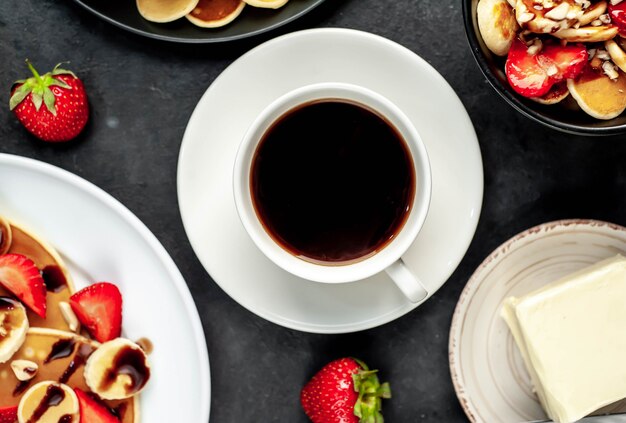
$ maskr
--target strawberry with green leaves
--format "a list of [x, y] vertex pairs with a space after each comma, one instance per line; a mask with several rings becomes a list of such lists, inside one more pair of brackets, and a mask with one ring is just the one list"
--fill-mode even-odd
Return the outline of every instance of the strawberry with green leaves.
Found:
[[380, 384], [377, 374], [377, 370], [369, 370], [366, 364], [355, 358], [343, 358], [334, 361], [323, 367], [302, 389], [300, 397], [303, 409], [313, 423], [380, 423], [385, 422], [381, 413], [382, 398], [391, 398], [391, 391], [388, 383]]
[[87, 98], [83, 84], [72, 71], [62, 69], [59, 64], [50, 72], [40, 76], [31, 63], [27, 61], [28, 66], [34, 76], [27, 79], [16, 81], [10, 97], [10, 108], [25, 128], [39, 139], [50, 142], [59, 142], [68, 141], [76, 137], [84, 128], [88, 120], [89, 111]]

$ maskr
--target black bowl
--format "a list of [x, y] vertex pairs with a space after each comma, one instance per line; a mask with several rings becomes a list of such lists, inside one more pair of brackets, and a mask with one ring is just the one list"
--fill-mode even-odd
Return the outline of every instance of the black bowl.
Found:
[[482, 40], [477, 22], [477, 5], [479, 0], [463, 0], [463, 13], [466, 32], [472, 52], [481, 70], [490, 84], [508, 103], [521, 113], [535, 121], [555, 129], [568, 133], [584, 135], [612, 135], [626, 133], [626, 113], [610, 120], [598, 120], [588, 115], [580, 109], [571, 95], [561, 102], [555, 105], [543, 105], [523, 97], [514, 92], [507, 81], [504, 71], [504, 65], [505, 59], [492, 54]]

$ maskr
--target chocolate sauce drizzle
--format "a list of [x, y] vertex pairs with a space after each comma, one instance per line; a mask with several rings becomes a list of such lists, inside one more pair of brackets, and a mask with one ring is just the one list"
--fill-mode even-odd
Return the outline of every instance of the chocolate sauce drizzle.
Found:
[[[47, 412], [49, 408], [57, 406], [62, 402], [65, 397], [65, 392], [60, 386], [52, 384], [47, 387], [46, 393], [31, 416], [27, 421], [27, 423], [34, 423], [40, 420], [41, 417]], [[71, 415], [69, 420], [62, 420], [66, 417], [64, 415], [58, 423], [66, 423], [71, 422]]]
[[52, 347], [51, 351], [47, 357], [44, 361], [44, 363], [48, 363], [51, 361], [55, 360], [69, 357], [74, 352], [75, 342], [73, 339], [61, 339], [55, 343]]
[[129, 394], [139, 391], [147, 382], [151, 373], [147, 366], [144, 352], [140, 349], [128, 347], [123, 347], [116, 355], [110, 368], [100, 382], [100, 388], [105, 391], [115, 382], [118, 376], [123, 374], [129, 376], [131, 380], [130, 384], [126, 386], [126, 393]]
[[68, 287], [67, 286], [67, 281], [65, 276], [63, 272], [59, 266], [55, 265], [47, 265], [41, 272], [47, 291], [57, 293]]
[[[81, 366], [85, 365], [88, 358], [93, 352], [94, 348], [87, 344], [81, 344], [76, 353], [62, 374], [58, 381], [65, 384], [69, 381], [72, 376]], [[59, 340], [53, 345], [50, 353], [43, 363], [48, 363], [51, 361], [68, 357], [72, 355], [75, 347], [75, 341], [70, 339], [68, 340]], [[29, 386], [32, 380], [19, 382], [13, 392], [13, 396], [17, 396], [23, 393]]]
[[77, 353], [70, 362], [62, 375], [59, 380], [60, 383], [67, 383], [71, 377], [76, 371], [79, 367], [84, 365], [94, 349], [90, 346], [86, 344], [82, 344], [78, 349]]
[[28, 381], [20, 381], [13, 391], [13, 397], [18, 396], [25, 392], [26, 390], [29, 386], [31, 382], [31, 380], [26, 380]]
[[0, 310], [11, 310], [15, 308], [15, 304], [13, 300], [8, 297], [0, 297]]

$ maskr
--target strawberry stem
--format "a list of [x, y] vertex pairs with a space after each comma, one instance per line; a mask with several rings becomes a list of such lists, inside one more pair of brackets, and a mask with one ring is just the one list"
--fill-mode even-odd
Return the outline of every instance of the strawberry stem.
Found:
[[359, 423], [383, 423], [384, 421], [381, 411], [382, 405], [382, 399], [386, 399], [391, 398], [391, 391], [388, 383], [381, 384], [377, 375], [378, 370], [370, 370], [365, 363], [357, 359], [355, 359], [362, 369], [353, 375], [354, 389], [358, 394], [358, 398], [354, 408], [354, 415], [359, 417]]
[[25, 61], [27, 65], [38, 82], [42, 82], [42, 78], [41, 77], [32, 64], [29, 59], [26, 59]]

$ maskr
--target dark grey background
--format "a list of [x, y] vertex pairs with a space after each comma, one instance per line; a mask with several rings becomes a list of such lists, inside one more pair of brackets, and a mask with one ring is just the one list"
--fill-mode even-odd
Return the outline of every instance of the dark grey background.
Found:
[[[449, 422], [466, 421], [450, 382], [447, 349], [449, 328], [454, 306], [469, 276], [489, 252], [511, 236], [535, 224], [561, 218], [596, 218], [626, 225], [625, 137], [587, 138], [562, 134], [535, 124], [511, 109], [488, 85], [471, 57], [464, 32], [459, 0], [330, 0], [310, 15], [278, 31], [250, 40], [222, 45], [183, 46], [141, 38], [99, 20], [68, 0], [0, 0], [0, 87], [4, 90], [5, 106], [0, 107], [0, 151], [40, 159], [80, 175], [113, 195], [145, 222], [170, 253], [184, 275], [197, 304], [206, 333], [212, 373], [211, 422], [306, 422], [297, 397], [302, 386], [324, 363], [344, 355], [358, 356], [381, 371], [382, 378], [391, 381], [394, 397], [384, 405], [387, 422]], [[275, 35], [305, 28], [333, 26], [371, 31], [400, 43], [429, 61], [455, 89], [468, 110], [479, 136], [485, 167], [485, 200], [477, 234], [464, 260], [445, 286], [429, 302], [397, 321], [369, 331], [344, 335], [313, 335], [285, 329], [256, 317], [229, 298], [208, 276], [196, 258], [185, 235], [178, 210], [175, 180], [178, 152], [184, 129], [198, 99], [222, 70], [245, 51]], [[48, 145], [29, 136], [8, 110], [8, 93], [13, 81], [28, 75], [23, 59], [30, 58], [42, 72], [67, 59], [85, 84], [92, 109], [90, 124], [77, 141], [63, 145]]]

